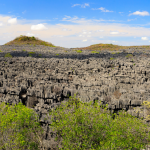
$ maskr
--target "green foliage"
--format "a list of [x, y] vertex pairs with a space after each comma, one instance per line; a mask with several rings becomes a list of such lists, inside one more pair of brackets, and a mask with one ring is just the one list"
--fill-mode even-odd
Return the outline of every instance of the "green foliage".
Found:
[[[40, 138], [43, 133], [43, 129], [42, 129], [37, 121], [38, 119], [37, 114], [32, 110], [26, 107], [20, 103], [17, 105], [9, 106], [7, 105], [3, 102], [0, 107], [0, 139], [2, 139], [0, 142], [0, 149], [4, 148], [2, 149], [4, 150], [10, 148], [14, 150], [33, 149], [33, 150], [38, 149], [38, 146], [41, 141], [41, 139]], [[41, 131], [40, 132], [40, 133], [37, 132]], [[39, 133], [40, 135], [40, 136], [38, 135]]]
[[88, 149], [92, 150], [93, 149], [97, 150], [102, 149], [115, 149], [119, 148], [126, 149], [141, 148], [145, 148], [146, 143], [143, 143], [143, 140], [146, 140], [147, 135], [149, 143], [150, 141], [150, 134], [146, 135], [145, 131], [148, 130], [146, 125], [140, 120], [126, 113], [121, 113], [113, 120], [111, 116], [105, 111], [102, 112], [97, 102], [91, 106], [91, 101], [89, 104], [83, 103], [79, 100], [72, 101], [67, 102], [69, 103], [64, 103], [55, 110], [51, 111], [50, 113], [53, 117], [53, 123], [50, 125], [52, 129], [57, 131], [57, 135], [56, 140], [60, 137], [64, 138], [63, 139], [62, 143], [64, 149], [80, 149], [84, 150]]
[[39, 44], [51, 47], [57, 47], [52, 45], [53, 44], [49, 44], [46, 42], [42, 42]]
[[23, 35], [25, 36], [21, 35], [20, 36], [16, 38], [12, 41], [9, 42], [3, 45], [33, 45], [34, 46], [39, 45], [43, 45], [53, 47], [57, 47], [52, 44], [41, 40], [38, 40], [40, 39], [33, 37], [35, 36], [30, 37]]
[[124, 56], [127, 57], [133, 57], [133, 55], [131, 54], [126, 55], [128, 56]]
[[[92, 102], [84, 103], [77, 99], [70, 97], [69, 101], [61, 104], [57, 109], [50, 112], [50, 116], [52, 113], [52, 124], [50, 125], [53, 131], [56, 130], [57, 134], [56, 141], [60, 137], [64, 138], [62, 142], [63, 149], [81, 149], [83, 150], [88, 149], [92, 150], [105, 149], [114, 149], [114, 150], [119, 148], [123, 149], [144, 148], [150, 141], [150, 136], [147, 130], [148, 130], [147, 125], [143, 123], [143, 121], [126, 113], [119, 112], [119, 116], [117, 116], [113, 120], [113, 115], [109, 115], [106, 111], [107, 104], [103, 111], [100, 106], [96, 101], [93, 105]], [[0, 149], [4, 150], [9, 148], [13, 148], [14, 150], [33, 149], [38, 149], [38, 145], [43, 142], [40, 138], [43, 132], [39, 134], [41, 135], [36, 134], [37, 131], [42, 131], [37, 122], [38, 118], [34, 112], [34, 110], [27, 108], [20, 103], [17, 105], [9, 107], [7, 106], [4, 107], [4, 103], [2, 103], [0, 109]], [[35, 138], [31, 137], [31, 133], [35, 133]], [[37, 138], [39, 140], [34, 140]]]
[[35, 54], [35, 52], [29, 52], [29, 54]]
[[6, 53], [4, 57], [11, 57], [13, 56], [9, 53], [7, 53], [7, 55]]
[[99, 52], [93, 51], [90, 53], [98, 53], [99, 55]]
[[26, 36], [20, 36], [20, 38], [17, 38], [17, 40], [22, 41], [36, 41], [37, 40], [34, 36], [30, 37]]
[[42, 54], [37, 55], [40, 56], [42, 56]]
[[83, 51], [79, 50], [76, 50], [77, 53], [81, 53]]
[[113, 60], [115, 58], [110, 58], [110, 60]]

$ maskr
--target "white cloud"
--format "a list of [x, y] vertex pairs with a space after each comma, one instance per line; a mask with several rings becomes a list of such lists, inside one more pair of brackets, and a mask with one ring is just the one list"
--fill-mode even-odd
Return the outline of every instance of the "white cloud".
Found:
[[72, 18], [70, 16], [64, 15], [67, 17], [62, 19], [64, 19], [64, 20], [68, 18]]
[[79, 5], [81, 4], [74, 4], [74, 5], [70, 7], [74, 7]]
[[148, 38], [146, 37], [141, 37], [142, 40], [148, 40]]
[[74, 22], [79, 18], [76, 16], [73, 18], [69, 20], [65, 20], [72, 17], [64, 15], [67, 16], [60, 21], [67, 21]]
[[85, 7], [90, 5], [87, 3], [83, 4], [82, 5], [80, 4], [75, 4], [72, 6], [70, 7], [74, 7], [79, 5], [83, 8], [85, 8]]
[[127, 34], [127, 31], [126, 33], [122, 32], [121, 34]]
[[21, 13], [25, 14], [26, 13], [26, 9], [24, 12]]
[[8, 22], [10, 24], [16, 24], [17, 22], [17, 18], [11, 18], [13, 19], [9, 19]]
[[87, 7], [85, 6], [89, 6], [89, 4], [88, 3], [84, 3], [86, 4], [80, 6], [83, 8]]
[[91, 32], [86, 32], [86, 30], [81, 30], [83, 31], [82, 34], [91, 34]]
[[[91, 43], [92, 41], [96, 41], [98, 43], [112, 43], [112, 40], [107, 41], [104, 37], [110, 38], [109, 37], [109, 36], [121, 39], [121, 37], [134, 37], [141, 38], [141, 41], [148, 40], [149, 35], [150, 37], [150, 32], [149, 28], [139, 27], [132, 27], [128, 24], [129, 25], [118, 23], [98, 23], [92, 19], [87, 20], [87, 19], [75, 17], [66, 16], [65, 18], [69, 18], [70, 19], [66, 21], [77, 23], [75, 25], [73, 24], [56, 24], [52, 25], [52, 24], [43, 23], [43, 22], [48, 20], [34, 20], [28, 21], [30, 20], [12, 18], [8, 16], [4, 16], [0, 15], [0, 38], [2, 39], [0, 44], [4, 44], [25, 33], [27, 37], [28, 36], [33, 36], [37, 37], [42, 40], [45, 41], [49, 42], [57, 46], [70, 47], [76, 47], [76, 46], [80, 47], [85, 47], [92, 44]], [[120, 45], [123, 45], [127, 43], [123, 41], [121, 41], [123, 42], [119, 41]], [[137, 45], [132, 41], [127, 42], [133, 45]], [[114, 38], [113, 42], [117, 42], [116, 38], [115, 40]], [[7, 33], [11, 34], [8, 36], [5, 34]], [[85, 41], [85, 44], [81, 43]], [[138, 44], [140, 44], [139, 41]], [[10, 25], [7, 24], [9, 23]], [[15, 25], [13, 24], [16, 23]], [[62, 43], [61, 45], [59, 44]], [[63, 46], [66, 45], [68, 46]]]
[[72, 31], [69, 29], [64, 28], [64, 29], [61, 30], [63, 31]]
[[25, 35], [31, 37], [36, 35], [29, 33], [28, 33]]
[[137, 20], [137, 18], [133, 19], [129, 19], [126, 21], [130, 21]]
[[[106, 20], [102, 19], [96, 20], [98, 19], [94, 19], [92, 20], [97, 22], [106, 21], [114, 21], [116, 20]], [[118, 22], [123, 22], [121, 21], [116, 21]]]
[[42, 24], [39, 24], [37, 25], [33, 25], [31, 26], [31, 30], [38, 30], [49, 29], [47, 28]]
[[110, 32], [110, 34], [119, 34], [119, 32]]
[[[87, 24], [85, 25], [93, 23], [94, 21], [98, 22], [103, 21], [116, 21], [114, 20], [105, 20], [101, 19], [97, 20], [96, 19], [90, 20], [85, 20], [85, 18], [83, 18], [79, 19], [76, 15], [74, 18], [69, 17], [71, 16], [68, 16], [64, 18], [60, 21], [64, 21], [71, 22], [81, 24]], [[72, 19], [67, 20], [67, 18], [71, 18]], [[118, 20], [118, 22], [119, 22], [119, 21]]]
[[129, 14], [129, 16], [134, 15], [145, 16], [149, 16], [149, 13], [147, 11], [139, 12], [141, 11], [136, 11], [136, 12]]
[[119, 41], [112, 41], [112, 43], [117, 43]]
[[105, 10], [105, 8], [101, 7], [97, 9], [93, 9], [92, 7], [92, 10], [101, 10], [101, 12], [112, 12], [114, 11]]
[[96, 32], [100, 32], [98, 31], [102, 32], [105, 30], [96, 30]]
[[60, 36], [56, 36], [59, 37], [65, 37], [62, 35], [58, 35]]
[[0, 23], [0, 26], [3, 26], [3, 23]]
[[87, 37], [92, 37], [89, 35], [87, 35]]
[[84, 42], [88, 41], [86, 40], [88, 39], [84, 40], [82, 41]]

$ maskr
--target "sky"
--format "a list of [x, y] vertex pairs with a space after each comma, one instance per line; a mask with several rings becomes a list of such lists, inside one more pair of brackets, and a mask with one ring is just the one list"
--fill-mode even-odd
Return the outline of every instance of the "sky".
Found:
[[131, 46], [150, 45], [150, 0], [92, 0], [88, 1], [78, 0], [29, 0], [22, 1], [18, 0], [9, 1], [11, 0], [7, 0], [3, 1], [0, 1], [0, 46], [8, 42], [13, 40], [21, 35], [32, 36], [39, 38], [41, 40], [51, 43], [56, 46], [59, 46], [69, 48], [73, 48], [86, 47], [91, 45], [103, 43], [104, 44], [112, 44], [122, 46]]

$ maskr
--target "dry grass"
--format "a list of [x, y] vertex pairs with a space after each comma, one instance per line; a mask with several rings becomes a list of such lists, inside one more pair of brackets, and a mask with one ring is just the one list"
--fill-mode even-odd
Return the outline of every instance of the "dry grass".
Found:
[[103, 44], [99, 43], [101, 44], [96, 44], [86, 47], [79, 48], [75, 48], [73, 49], [84, 50], [101, 50], [102, 51], [107, 50], [114, 51], [118, 51], [122, 49], [127, 49], [131, 48], [138, 49], [143, 48], [147, 50], [150, 50], [150, 46], [149, 45], [141, 46], [122, 46], [110, 44]]
[[51, 43], [47, 42], [41, 40], [36, 37], [36, 39], [33, 35], [32, 37], [24, 36], [20, 35], [22, 36], [16, 38], [12, 41], [9, 42], [3, 45], [35, 45], [33, 46], [38, 45], [43, 45], [51, 47], [58, 47], [60, 46], [56, 46]]
[[[107, 50], [113, 51], [115, 50], [117, 51], [121, 49], [125, 49], [132, 48], [136, 49], [143, 48], [147, 50], [150, 50], [150, 46], [149, 45], [141, 46], [122, 46], [110, 44], [106, 44], [98, 43], [100, 44], [96, 44], [86, 47], [77, 48], [73, 48], [73, 49], [77, 50], [75, 49], [82, 50], [102, 50], [100, 51]], [[61, 46], [56, 46], [51, 43], [43, 41], [36, 37], [36, 38], [33, 36], [31, 37], [20, 35], [21, 36], [14, 39], [14, 40], [9, 42], [3, 45], [43, 45], [53, 47], [59, 47]], [[60, 47], [63, 48], [65, 47]]]

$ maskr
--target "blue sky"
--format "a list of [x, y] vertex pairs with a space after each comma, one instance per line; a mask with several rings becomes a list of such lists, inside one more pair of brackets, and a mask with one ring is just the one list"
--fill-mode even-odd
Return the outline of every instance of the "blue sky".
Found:
[[17, 0], [9, 1], [11, 0], [7, 0], [3, 1], [0, 1], [0, 46], [12, 40], [21, 35], [32, 36], [38, 37], [40, 39], [53, 44], [57, 46], [60, 46], [68, 48], [85, 47], [95, 44], [103, 43], [104, 44], [111, 44], [123, 46], [129, 46], [150, 45], [150, 0], [96, 0], [87, 1], [77, 0], [70, 0], [72, 1], [64, 0], [27, 0], [23, 1]]

